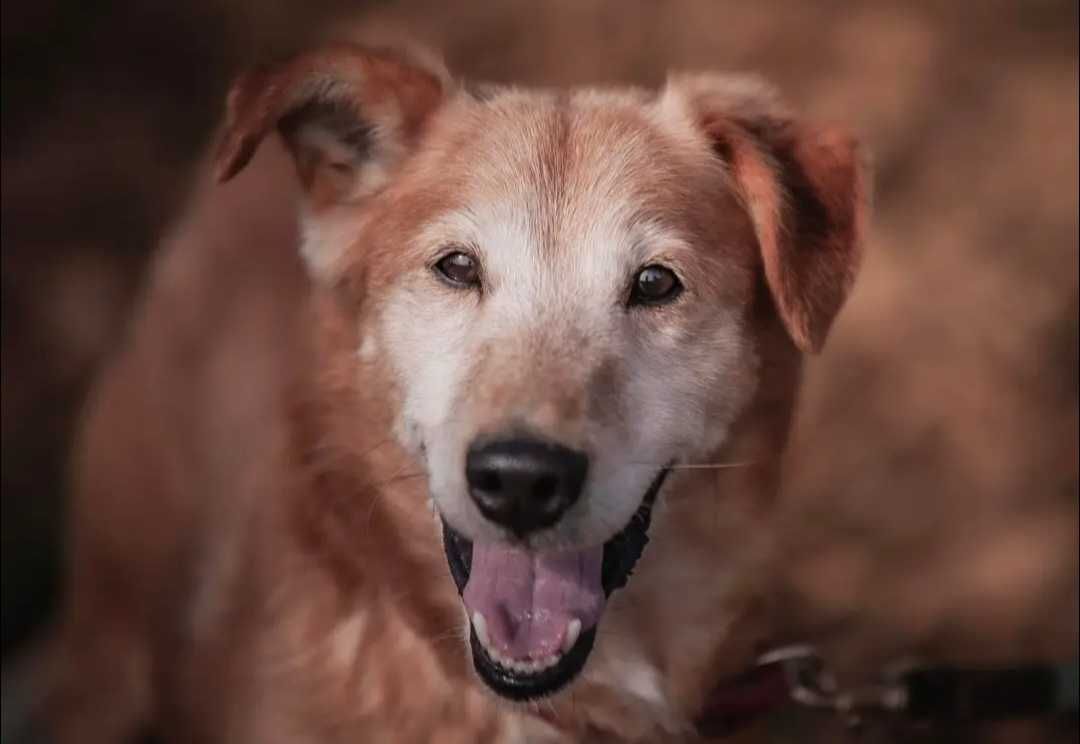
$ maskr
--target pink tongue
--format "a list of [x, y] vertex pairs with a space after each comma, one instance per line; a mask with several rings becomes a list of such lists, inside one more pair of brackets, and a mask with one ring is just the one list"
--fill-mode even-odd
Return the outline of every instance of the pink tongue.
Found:
[[539, 554], [504, 545], [475, 542], [473, 546], [470, 576], [463, 592], [463, 600], [470, 617], [477, 611], [484, 617], [490, 644], [505, 656], [518, 660], [543, 658], [560, 652], [567, 625], [574, 617], [581, 621], [582, 633], [595, 626], [603, 610], [605, 599], [601, 583], [602, 546], [586, 550]]

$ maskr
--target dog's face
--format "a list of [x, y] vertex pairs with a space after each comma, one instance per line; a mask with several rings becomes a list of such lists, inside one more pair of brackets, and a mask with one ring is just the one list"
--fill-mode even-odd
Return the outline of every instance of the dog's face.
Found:
[[625, 583], [645, 544], [652, 506], [672, 465], [697, 462], [716, 452], [755, 392], [759, 359], [748, 318], [758, 293], [767, 289], [795, 345], [817, 348], [845, 295], [857, 258], [858, 171], [849, 142], [832, 137], [804, 136], [760, 85], [718, 78], [674, 80], [660, 93], [469, 91], [398, 58], [339, 48], [304, 57], [274, 73], [251, 76], [236, 89], [222, 161], [227, 175], [243, 165], [264, 131], [276, 124], [287, 137], [307, 190], [304, 253], [318, 282], [360, 286], [360, 359], [382, 358], [394, 372], [398, 436], [427, 468], [431, 495], [443, 523], [447, 557], [471, 623], [473, 660], [484, 682], [507, 698], [532, 698], [553, 692], [578, 674], [589, 655], [608, 595]]
[[[429, 200], [437, 192], [442, 205], [414, 223], [389, 260], [389, 282], [365, 341], [392, 361], [402, 385], [401, 433], [411, 448], [426, 459], [433, 497], [447, 523], [472, 540], [509, 541], [540, 551], [600, 545], [626, 525], [667, 463], [700, 458], [722, 441], [726, 427], [752, 391], [754, 358], [742, 335], [743, 315], [754, 290], [754, 236], [751, 221], [737, 203], [721, 164], [702, 143], [666, 123], [659, 102], [644, 104], [633, 96], [523, 94], [460, 103], [433, 126], [432, 139], [457, 144], [425, 153], [403, 199]], [[503, 494], [496, 480], [531, 480], [522, 487], [539, 492], [522, 500]]]

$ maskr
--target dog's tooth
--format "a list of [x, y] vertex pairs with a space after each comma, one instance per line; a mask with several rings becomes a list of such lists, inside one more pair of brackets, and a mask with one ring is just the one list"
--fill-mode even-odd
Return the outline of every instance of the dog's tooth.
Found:
[[582, 627], [582, 622], [578, 618], [574, 618], [569, 621], [563, 640], [562, 647], [562, 653], [569, 652], [578, 640]]
[[480, 612], [476, 611], [471, 618], [474, 630], [481, 645], [487, 648], [489, 645], [489, 639], [487, 634], [486, 621], [484, 617]]
[[522, 674], [534, 674], [555, 666], [560, 660], [563, 654], [572, 648], [580, 636], [582, 625], [580, 620], [576, 618], [571, 619], [567, 625], [562, 644], [561, 649], [553, 654], [536, 659], [515, 659], [500, 652], [492, 642], [489, 636], [485, 617], [479, 611], [472, 613], [471, 620], [472, 626], [479, 642], [493, 662], [506, 669]]

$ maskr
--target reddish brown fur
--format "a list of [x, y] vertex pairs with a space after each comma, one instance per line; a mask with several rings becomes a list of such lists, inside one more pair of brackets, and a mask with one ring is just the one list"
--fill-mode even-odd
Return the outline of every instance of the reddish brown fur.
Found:
[[[306, 101], [287, 97], [299, 80], [335, 76], [356, 81], [347, 93], [360, 108], [391, 99], [406, 114], [399, 120], [402, 152], [391, 179], [356, 207], [371, 244], [347, 247], [335, 283], [309, 285], [293, 255], [295, 227], [282, 197], [290, 192], [281, 151], [263, 152], [234, 184], [204, 190], [183, 233], [165, 250], [130, 345], [104, 378], [87, 417], [74, 526], [72, 587], [61, 637], [63, 667], [53, 704], [61, 740], [112, 741], [143, 719], [182, 741], [479, 741], [521, 735], [556, 736], [535, 718], [495, 704], [474, 680], [459, 638], [460, 605], [446, 569], [420, 466], [392, 437], [403, 390], [384, 359], [356, 362], [363, 319], [412, 259], [401, 250], [423, 220], [464, 198], [454, 175], [475, 132], [452, 112], [431, 124], [446, 82], [396, 58], [337, 49], [244, 80], [233, 95], [218, 171], [228, 177], [242, 168], [270, 127]], [[691, 645], [676, 645], [656, 631], [673, 623], [661, 595], [612, 601], [620, 631], [661, 673], [670, 710], [646, 710], [604, 685], [583, 681], [546, 712], [566, 736], [637, 739], [687, 731], [714, 683], [743, 667], [766, 624], [768, 519], [797, 390], [801, 359], [796, 347], [819, 349], [855, 272], [862, 189], [851, 143], [833, 138], [810, 140], [790, 128], [764, 131], [761, 117], [722, 97], [697, 103], [703, 132], [729, 160], [739, 193], [729, 193], [720, 162], [706, 170], [719, 178], [699, 188], [717, 195], [711, 210], [697, 213], [679, 185], [679, 164], [670, 164], [670, 182], [637, 183], [645, 202], [680, 211], [705, 241], [722, 226], [740, 237], [730, 249], [743, 272], [714, 272], [709, 296], [742, 306], [756, 364], [753, 397], [715, 459], [760, 464], [754, 467], [676, 473], [665, 491], [668, 532], [678, 540], [657, 539], [630, 586], [661, 587], [667, 571], [710, 574], [721, 562], [744, 567], [721, 622], [710, 605], [680, 619]], [[553, 426], [566, 436], [584, 418], [623, 415], [610, 401], [624, 384], [624, 359], [604, 358], [583, 384], [547, 401]], [[357, 196], [290, 139], [310, 204], [322, 211]], [[611, 106], [609, 127], [635, 127], [636, 93]], [[478, 391], [493, 410], [528, 392], [510, 381], [505, 388]], [[821, 221], [809, 224], [794, 184], [824, 209]], [[120, 690], [95, 686], [119, 662], [125, 670]], [[540, 168], [569, 168], [555, 140]], [[558, 379], [575, 372], [555, 362], [547, 373]], [[202, 298], [230, 297], [223, 307], [203, 307]], [[581, 177], [604, 164], [593, 152], [590, 156]], [[672, 563], [689, 549], [697, 559], [687, 566]], [[707, 268], [722, 259], [709, 255], [694, 258]], [[506, 363], [477, 357], [475, 365]]]

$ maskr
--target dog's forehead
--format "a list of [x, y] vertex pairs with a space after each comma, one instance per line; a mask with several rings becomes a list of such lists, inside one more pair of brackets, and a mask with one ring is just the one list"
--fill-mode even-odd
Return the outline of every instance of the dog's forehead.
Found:
[[510, 91], [491, 99], [467, 103], [461, 116], [454, 116], [463, 145], [461, 165], [467, 165], [472, 188], [515, 197], [527, 194], [550, 206], [565, 206], [571, 202], [630, 193], [643, 199], [662, 182], [676, 177], [672, 153], [674, 142], [657, 120], [650, 100], [637, 92], [589, 91], [556, 92]]
[[[663, 119], [649, 95], [636, 91], [529, 92], [512, 90], [483, 100], [470, 99], [451, 108], [435, 136], [438, 159], [430, 164], [429, 172], [454, 183], [452, 204], [430, 228], [433, 238], [498, 244], [506, 251], [518, 246], [549, 252], [581, 248], [585, 244], [616, 240], [624, 242], [661, 235], [675, 241], [695, 188], [707, 166], [708, 152]], [[436, 234], [445, 229], [458, 233], [453, 236]]]

